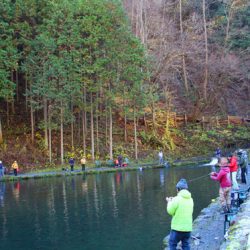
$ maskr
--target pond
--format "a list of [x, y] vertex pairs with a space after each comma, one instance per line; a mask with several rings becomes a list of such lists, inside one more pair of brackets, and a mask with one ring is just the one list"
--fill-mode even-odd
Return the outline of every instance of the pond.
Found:
[[208, 205], [212, 198], [217, 197], [218, 185], [211, 181], [208, 176], [203, 178], [196, 178], [208, 174], [211, 170], [207, 167], [181, 167], [183, 168], [156, 169], [137, 171], [121, 172], [69, 177], [59, 177], [8, 183], [0, 183], [0, 248], [8, 250], [17, 249], [75, 249], [122, 249], [145, 250], [162, 249], [162, 240], [169, 233], [171, 217], [167, 215], [165, 197], [176, 195], [175, 185], [179, 179], [183, 177], [189, 180], [194, 179], [189, 185], [195, 204], [194, 218], [199, 214], [200, 210]]

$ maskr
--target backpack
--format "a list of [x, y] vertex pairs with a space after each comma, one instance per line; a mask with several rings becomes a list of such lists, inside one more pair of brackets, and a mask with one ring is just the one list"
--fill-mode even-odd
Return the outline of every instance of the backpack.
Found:
[[240, 154], [239, 156], [238, 154], [238, 165], [242, 168], [246, 167], [246, 163], [245, 159], [244, 154]]
[[238, 153], [237, 156], [237, 162], [238, 166], [241, 166], [243, 163], [243, 158], [241, 153]]

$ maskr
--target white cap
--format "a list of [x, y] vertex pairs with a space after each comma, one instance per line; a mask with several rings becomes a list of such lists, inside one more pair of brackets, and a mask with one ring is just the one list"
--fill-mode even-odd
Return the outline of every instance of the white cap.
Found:
[[2, 162], [3, 161], [0, 161], [0, 165]]

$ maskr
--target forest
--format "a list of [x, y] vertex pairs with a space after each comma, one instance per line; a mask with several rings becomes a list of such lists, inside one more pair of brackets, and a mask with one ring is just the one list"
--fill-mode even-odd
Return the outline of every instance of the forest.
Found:
[[[65, 0], [1, 0], [0, 6], [0, 157], [8, 162], [19, 159], [27, 166], [36, 165], [65, 163], [69, 157], [79, 158], [84, 154], [89, 160], [104, 159], [113, 159], [119, 153], [138, 159], [141, 155], [162, 148], [170, 154], [176, 154], [176, 150], [185, 151], [190, 150], [189, 155], [202, 153], [194, 150], [201, 142], [206, 146], [214, 147], [226, 139], [228, 145], [235, 134], [239, 133], [239, 139], [247, 142], [250, 127], [244, 127], [235, 132], [235, 128], [202, 130], [192, 126], [185, 130], [174, 127], [171, 114], [188, 114], [194, 122], [203, 115], [223, 117], [229, 115], [250, 116], [250, 72], [250, 3], [246, 0]], [[192, 138], [193, 148], [187, 147]]]

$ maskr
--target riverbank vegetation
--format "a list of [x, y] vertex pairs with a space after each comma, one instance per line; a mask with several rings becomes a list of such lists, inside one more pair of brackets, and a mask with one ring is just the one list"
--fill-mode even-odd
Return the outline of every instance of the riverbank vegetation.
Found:
[[[17, 1], [3, 0], [0, 5], [0, 157], [7, 166], [14, 160], [18, 160], [23, 169], [27, 168], [62, 165], [72, 156], [78, 160], [85, 154], [88, 161], [114, 159], [119, 154], [138, 160], [151, 161], [156, 158], [157, 152], [161, 147], [169, 160], [200, 155], [210, 155], [217, 146], [229, 150], [236, 147], [243, 147], [249, 144], [250, 132], [249, 125], [222, 125], [202, 126], [195, 122], [204, 115], [216, 115], [223, 117], [230, 113], [247, 117], [250, 97], [248, 69], [249, 61], [249, 3], [243, 0], [237, 1], [174, 1], [171, 5], [144, 0], [121, 1], [115, 0], [70, 0], [57, 1], [33, 0]], [[182, 126], [177, 126], [171, 114], [175, 113], [190, 114], [190, 122]]]

